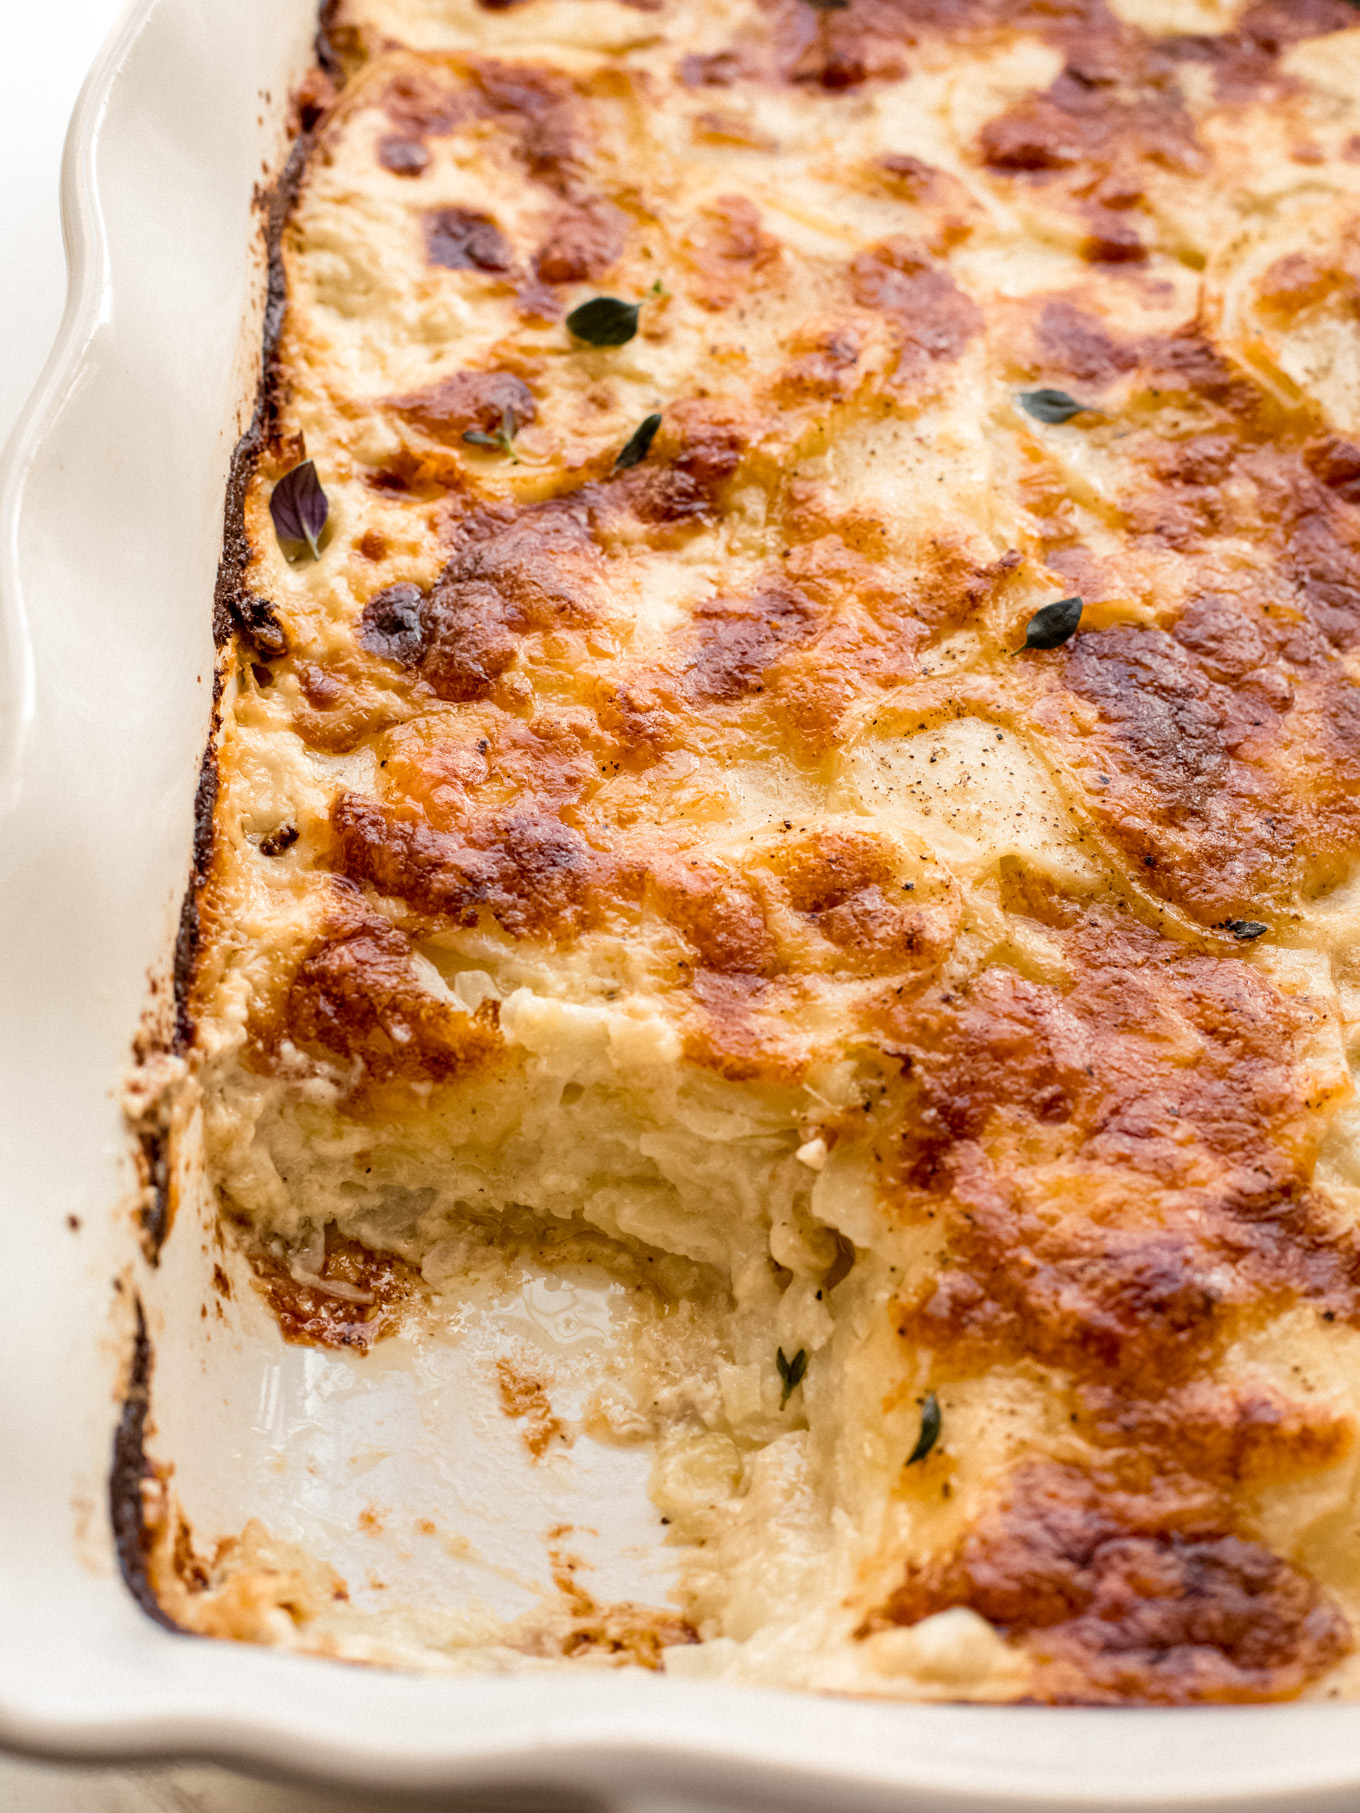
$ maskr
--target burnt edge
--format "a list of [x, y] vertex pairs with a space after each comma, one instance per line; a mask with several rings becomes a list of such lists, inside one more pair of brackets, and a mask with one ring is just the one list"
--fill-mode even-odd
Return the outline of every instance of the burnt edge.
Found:
[[177, 1054], [186, 1050], [194, 1038], [194, 1024], [188, 1009], [188, 996], [196, 966], [201, 937], [197, 902], [208, 877], [213, 851], [214, 815], [219, 786], [219, 774], [215, 742], [221, 681], [215, 685], [209, 740], [200, 769], [193, 809], [193, 839], [189, 880], [182, 903], [175, 943], [173, 966], [174, 998], [174, 1025], [173, 1048]]
[[148, 1564], [151, 1540], [146, 1521], [142, 1487], [155, 1474], [145, 1452], [146, 1425], [149, 1413], [153, 1355], [141, 1299], [134, 1298], [135, 1326], [129, 1379], [112, 1445], [112, 1463], [109, 1478], [109, 1510], [118, 1565], [123, 1582], [142, 1611], [158, 1625], [180, 1636], [189, 1634], [164, 1611], [150, 1582]]
[[138, 1132], [138, 1145], [144, 1181], [143, 1199], [137, 1214], [145, 1257], [151, 1266], [158, 1266], [160, 1253], [171, 1226], [169, 1136], [163, 1128], [156, 1126]]
[[[278, 352], [287, 306], [287, 282], [282, 253], [282, 237], [297, 202], [305, 172], [318, 139], [318, 126], [298, 134], [277, 182], [257, 193], [256, 206], [263, 213], [267, 271], [260, 374], [251, 421], [233, 449], [226, 488], [222, 553], [214, 586], [213, 639], [219, 654], [233, 637], [262, 659], [283, 653], [286, 640], [269, 603], [250, 594], [244, 581], [252, 550], [245, 524], [245, 502], [262, 451], [276, 430], [283, 385]], [[194, 1027], [188, 1004], [200, 943], [198, 902], [211, 866], [218, 781], [216, 742], [224, 674], [220, 660], [214, 679], [212, 719], [195, 798], [193, 855], [176, 938], [174, 966], [174, 1050], [180, 1055], [193, 1043]], [[326, 33], [327, 18], [336, 10], [329, 0], [322, 13], [315, 45], [319, 62], [332, 55]]]
[[[179, 1056], [191, 1045], [195, 1031], [188, 1000], [201, 942], [198, 902], [211, 866], [219, 779], [216, 743], [224, 675], [221, 652], [234, 634], [252, 648], [277, 640], [270, 653], [282, 653], [282, 632], [268, 603], [248, 595], [243, 579], [252, 553], [243, 515], [247, 492], [262, 450], [276, 426], [282, 385], [277, 354], [288, 300], [281, 243], [319, 134], [315, 126], [297, 135], [280, 176], [269, 189], [257, 192], [256, 207], [263, 214], [267, 272], [260, 373], [251, 420], [232, 453], [225, 496], [223, 546], [214, 588], [213, 637], [219, 657], [214, 674], [211, 721], [195, 794], [193, 842], [189, 877], [180, 912], [174, 950], [172, 1050]], [[113, 1441], [108, 1504], [119, 1571], [128, 1591], [145, 1614], [168, 1631], [188, 1635], [162, 1608], [148, 1578], [149, 1537], [141, 1487], [155, 1473], [145, 1451], [153, 1355], [141, 1299], [137, 1297], [130, 1375]], [[167, 1133], [155, 1127], [139, 1134], [140, 1157], [149, 1188], [140, 1217], [146, 1258], [154, 1267], [169, 1228], [169, 1157]], [[328, 25], [338, 9], [338, 0], [324, 0], [314, 46], [317, 62], [332, 80], [344, 76], [329, 39]]]
[[339, 13], [341, 0], [322, 0], [318, 17], [318, 25], [314, 43], [315, 56], [318, 65], [330, 80], [339, 88], [344, 83], [344, 67], [332, 34]]
[[257, 191], [256, 205], [263, 215], [268, 278], [263, 319], [261, 372], [252, 419], [232, 453], [225, 498], [223, 548], [215, 586], [213, 623], [215, 643], [222, 648], [234, 629], [254, 647], [263, 634], [262, 652], [278, 654], [282, 647], [269, 645], [283, 636], [270, 606], [247, 591], [243, 578], [252, 553], [244, 516], [247, 492], [261, 452], [275, 430], [283, 385], [278, 353], [287, 304], [287, 283], [282, 254], [282, 236], [295, 206], [310, 157], [317, 143], [318, 126], [298, 134], [281, 175], [269, 189]]

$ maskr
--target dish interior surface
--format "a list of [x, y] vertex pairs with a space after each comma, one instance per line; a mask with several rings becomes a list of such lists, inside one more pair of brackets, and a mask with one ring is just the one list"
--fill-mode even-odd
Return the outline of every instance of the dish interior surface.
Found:
[[[1353, 347], [1360, 222], [1360, 27], [1346, 1], [1080, 0], [1058, 11], [1002, 0], [627, 6], [612, 0], [340, 0], [293, 100], [299, 137], [271, 214], [277, 290], [257, 420], [236, 454], [219, 595], [219, 691], [175, 1001], [144, 1039], [131, 1097], [146, 1161], [147, 1308], [157, 1351], [136, 1573], [179, 1628], [316, 1655], [457, 1673], [622, 1669], [893, 1700], [1173, 1705], [1355, 1697], [1360, 1164], [1351, 1072], [1360, 835], [1360, 374]], [[311, 469], [327, 512], [306, 520]]]

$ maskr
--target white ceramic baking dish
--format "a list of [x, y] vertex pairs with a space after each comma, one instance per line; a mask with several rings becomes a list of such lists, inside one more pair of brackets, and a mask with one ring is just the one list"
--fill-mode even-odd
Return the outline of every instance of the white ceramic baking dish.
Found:
[[[6, 460], [0, 515], [0, 1161], [10, 1278], [0, 1333], [0, 1741], [37, 1752], [85, 1759], [197, 1754], [361, 1789], [511, 1790], [543, 1801], [642, 1810], [699, 1807], [1025, 1808], [1351, 1808], [1360, 1796], [1360, 1709], [1301, 1707], [1122, 1713], [864, 1704], [704, 1686], [630, 1671], [473, 1678], [354, 1668], [180, 1636], [151, 1621], [119, 1577], [109, 1515], [110, 1456], [127, 1392], [137, 1302], [145, 1303], [153, 1351], [152, 1452], [170, 1461], [198, 1529], [230, 1529], [254, 1509], [310, 1535], [329, 1528], [337, 1558], [359, 1568], [355, 1486], [338, 1463], [368, 1441], [386, 1498], [412, 1510], [448, 1483], [427, 1427], [465, 1456], [461, 1509], [513, 1546], [549, 1514], [556, 1477], [576, 1524], [593, 1519], [597, 1566], [622, 1589], [659, 1598], [665, 1556], [624, 1557], [641, 1483], [600, 1458], [539, 1482], [536, 1502], [479, 1422], [438, 1410], [454, 1362], [392, 1350], [352, 1366], [283, 1345], [247, 1290], [203, 1319], [210, 1247], [187, 1195], [157, 1271], [143, 1260], [130, 1207], [136, 1181], [120, 1109], [120, 1081], [151, 978], [163, 975], [189, 861], [193, 792], [211, 706], [210, 607], [228, 459], [256, 384], [262, 269], [253, 188], [282, 158], [288, 87], [308, 61], [315, 0], [138, 0], [100, 57], [72, 125], [63, 188], [72, 288], [59, 345]], [[389, 1543], [381, 1565], [415, 1585], [428, 1562]], [[390, 1418], [425, 1419], [426, 1437], [409, 1442]]]

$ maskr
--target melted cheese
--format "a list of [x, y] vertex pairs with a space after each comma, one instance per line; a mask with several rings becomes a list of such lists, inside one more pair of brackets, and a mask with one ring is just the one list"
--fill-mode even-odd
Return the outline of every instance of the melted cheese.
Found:
[[[905, 1697], [1176, 1702], [1353, 1693], [1360, 1578], [1355, 1468], [1360, 1186], [1350, 1077], [1360, 765], [1360, 382], [1353, 345], [1360, 223], [1360, 31], [1345, 0], [1079, 0], [1057, 11], [1006, 0], [615, 4], [613, 0], [343, 0], [328, 28], [344, 81], [311, 85], [321, 113], [282, 249], [288, 292], [272, 410], [244, 506], [249, 545], [192, 1012], [211, 1163], [227, 1218], [290, 1265], [289, 1328], [325, 1340], [343, 1312], [307, 1298], [334, 1252], [397, 1256], [450, 1296], [500, 1226], [568, 1230], [619, 1269], [663, 1262], [598, 1418], [616, 1439], [654, 1443], [653, 1499], [689, 1560], [664, 1665], [676, 1673]], [[270, 493], [304, 457], [315, 461], [331, 510], [319, 558], [289, 557], [270, 527]], [[583, 344], [565, 316], [596, 294], [638, 305], [637, 336], [613, 349]], [[276, 1640], [269, 1620], [240, 1628], [230, 1571], [177, 1609], [201, 1627]], [[1056, 650], [1022, 648], [1033, 612], [1074, 593], [1085, 603], [1078, 634]], [[349, 1339], [376, 1337], [398, 1312], [375, 1287], [369, 1309], [340, 1297]], [[504, 1389], [508, 1414], [553, 1427], [538, 1385]], [[1063, 423], [1035, 419], [1022, 398], [1046, 387], [1081, 405]], [[646, 457], [621, 469], [620, 451], [648, 416], [662, 418]], [[655, 1663], [663, 1640], [626, 1639], [615, 1655]]]

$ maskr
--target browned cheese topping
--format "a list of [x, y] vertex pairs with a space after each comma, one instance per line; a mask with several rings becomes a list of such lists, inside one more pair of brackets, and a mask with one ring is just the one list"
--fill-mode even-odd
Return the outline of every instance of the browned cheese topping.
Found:
[[[228, 1218], [250, 1226], [286, 1334], [361, 1349], [395, 1321], [426, 1254], [454, 1226], [514, 1210], [597, 1231], [624, 1253], [680, 1255], [706, 1386], [657, 1415], [658, 1479], [706, 1455], [704, 1512], [667, 1511], [694, 1552], [685, 1672], [913, 1697], [1176, 1702], [1355, 1694], [1360, 1590], [1360, 1124], [1349, 1073], [1360, 961], [1360, 16], [1337, 0], [341, 0], [303, 101], [305, 174], [280, 244], [288, 298], [243, 512], [249, 552], [228, 578], [236, 630], [192, 1014], [211, 1161]], [[274, 535], [273, 487], [310, 459], [330, 505], [317, 556]], [[556, 1440], [550, 1397], [505, 1372], [506, 1413]], [[607, 296], [636, 332], [592, 345], [573, 311]], [[1078, 597], [1076, 633], [1026, 647], [1036, 611]], [[930, 1391], [941, 1432], [909, 1466]], [[776, 1348], [806, 1367], [782, 1405]]]

